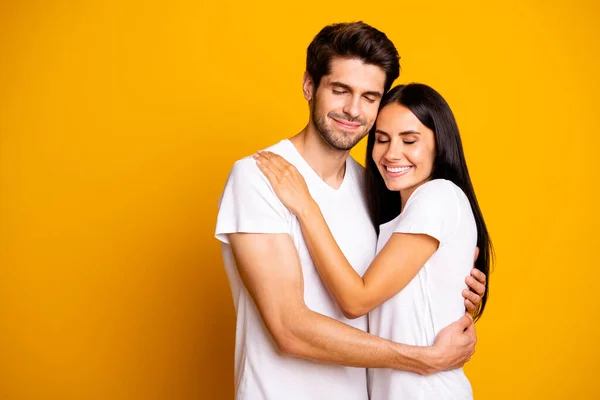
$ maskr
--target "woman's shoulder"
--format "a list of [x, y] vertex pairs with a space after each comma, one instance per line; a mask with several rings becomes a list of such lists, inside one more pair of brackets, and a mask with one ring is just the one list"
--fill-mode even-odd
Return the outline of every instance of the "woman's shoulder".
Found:
[[415, 190], [412, 197], [434, 197], [443, 200], [448, 196], [455, 196], [459, 193], [462, 193], [462, 191], [456, 184], [451, 181], [444, 179], [433, 179], [425, 183]]
[[[436, 210], [440, 211], [440, 215], [448, 218], [455, 215], [459, 216], [466, 216], [472, 214], [470, 201], [464, 191], [452, 181], [444, 179], [435, 179], [425, 183], [415, 191], [409, 200], [409, 204], [412, 200], [412, 208], [420, 208], [424, 207], [430, 210]], [[407, 210], [409, 205], [407, 203]]]
[[409, 199], [406, 206], [406, 210], [413, 209], [420, 209], [424, 208], [430, 211], [439, 210], [441, 214], [449, 215], [461, 212], [459, 211], [469, 205], [468, 199], [460, 187], [450, 180], [442, 179], [433, 179], [423, 184], [415, 190]]

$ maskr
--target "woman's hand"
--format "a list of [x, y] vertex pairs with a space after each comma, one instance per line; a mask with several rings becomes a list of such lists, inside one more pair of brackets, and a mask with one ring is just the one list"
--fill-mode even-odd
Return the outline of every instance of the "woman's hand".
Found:
[[479, 308], [485, 293], [487, 279], [485, 274], [476, 268], [475, 263], [479, 254], [479, 248], [477, 247], [476, 249], [473, 268], [470, 273], [470, 276], [466, 277], [465, 281], [469, 288], [463, 290], [462, 294], [465, 299], [464, 302], [468, 315], [474, 316]]
[[261, 172], [267, 177], [280, 201], [294, 214], [299, 217], [313, 210], [317, 205], [311, 196], [305, 181], [303, 177], [293, 165], [286, 161], [283, 157], [271, 152], [263, 151], [253, 156]]

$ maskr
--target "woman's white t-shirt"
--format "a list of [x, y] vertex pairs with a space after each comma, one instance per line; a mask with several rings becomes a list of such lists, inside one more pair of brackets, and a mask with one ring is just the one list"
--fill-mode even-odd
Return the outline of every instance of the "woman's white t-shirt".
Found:
[[[436, 336], [443, 328], [462, 317], [465, 313], [464, 302], [461, 292], [466, 286], [464, 280], [472, 268], [477, 239], [476, 225], [469, 201], [460, 188], [450, 181], [438, 179], [423, 184], [414, 191], [400, 215], [391, 221], [381, 225], [377, 246], [378, 253], [394, 233], [426, 234], [439, 240], [439, 248], [403, 290], [369, 314], [369, 333], [400, 343], [421, 346], [432, 346]], [[371, 400], [409, 399], [414, 400], [473, 399], [472, 390], [469, 382], [462, 369], [457, 369], [426, 376], [414, 373], [387, 369], [369, 369], [369, 384]]]

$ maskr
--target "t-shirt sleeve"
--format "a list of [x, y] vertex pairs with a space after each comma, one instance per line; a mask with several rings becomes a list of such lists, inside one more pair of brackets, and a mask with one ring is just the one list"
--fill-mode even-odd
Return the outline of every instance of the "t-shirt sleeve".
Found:
[[457, 228], [460, 216], [460, 210], [456, 193], [457, 187], [449, 181], [443, 180], [434, 180], [424, 184], [423, 186], [417, 189], [409, 199], [404, 210], [401, 214], [394, 230], [395, 233], [401, 233], [424, 234], [432, 237], [438, 240], [442, 244], [448, 241], [452, 236]]
[[219, 203], [219, 210], [217, 218], [215, 237], [225, 243], [229, 243], [227, 234], [234, 233], [289, 233], [290, 212], [278, 199], [267, 179], [258, 168], [253, 158], [245, 158], [235, 163], [229, 176]]

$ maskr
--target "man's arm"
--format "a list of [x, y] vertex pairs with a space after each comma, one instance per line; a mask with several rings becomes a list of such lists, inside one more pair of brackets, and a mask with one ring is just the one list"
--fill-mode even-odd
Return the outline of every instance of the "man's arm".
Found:
[[422, 347], [399, 344], [367, 333], [308, 309], [303, 298], [303, 280], [300, 262], [291, 238], [288, 234], [233, 233], [228, 236], [241, 278], [254, 301], [269, 332], [279, 352], [285, 355], [323, 362], [359, 367], [390, 368], [425, 374], [461, 367], [473, 355], [476, 338], [474, 325], [470, 317], [466, 316], [440, 332], [434, 346]]

